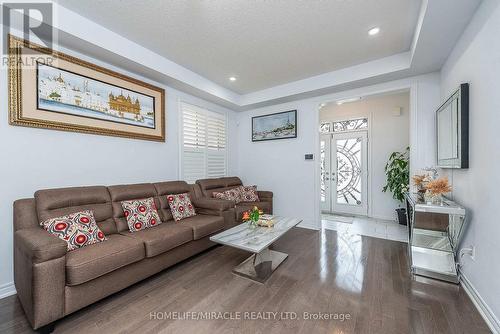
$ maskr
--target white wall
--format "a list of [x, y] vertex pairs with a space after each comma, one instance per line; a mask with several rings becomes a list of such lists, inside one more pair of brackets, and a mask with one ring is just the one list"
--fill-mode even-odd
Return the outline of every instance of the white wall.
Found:
[[231, 111], [133, 74], [74, 53], [72, 54], [100, 65], [154, 84], [166, 89], [166, 139], [164, 143], [31, 128], [12, 126], [8, 125], [7, 74], [5, 68], [0, 71], [0, 107], [1, 111], [0, 128], [0, 150], [2, 159], [0, 165], [0, 233], [3, 237], [0, 247], [0, 297], [11, 291], [13, 278], [12, 206], [13, 200], [33, 196], [34, 191], [45, 188], [88, 185], [104, 185], [175, 180], [179, 177], [179, 126], [178, 99], [208, 108], [214, 111], [228, 114], [229, 160], [229, 175], [237, 175], [237, 158], [234, 152], [237, 142], [235, 113]]
[[499, 199], [498, 194], [500, 186], [500, 141], [498, 135], [500, 127], [500, 42], [499, 38], [500, 26], [500, 3], [495, 0], [485, 0], [480, 7], [442, 69], [441, 78], [441, 90], [443, 102], [461, 83], [468, 82], [470, 86], [470, 169], [447, 171], [452, 181], [454, 199], [468, 208], [469, 224], [462, 246], [474, 245], [476, 249], [475, 261], [464, 256], [462, 269], [466, 276], [495, 315], [500, 319], [500, 266], [498, 260], [500, 245]]
[[[260, 188], [275, 191], [275, 213], [303, 218], [303, 226], [319, 227], [319, 164], [317, 160], [319, 152], [319, 118], [318, 107], [321, 102], [332, 101], [349, 97], [370, 95], [410, 88], [410, 145], [414, 148], [410, 158], [412, 171], [433, 164], [435, 160], [433, 148], [435, 144], [434, 132], [433, 121], [434, 113], [439, 103], [439, 74], [433, 73], [427, 75], [409, 78], [337, 93], [298, 101], [261, 108], [238, 114], [239, 152], [238, 162], [239, 172], [245, 183], [255, 184]], [[251, 142], [251, 116], [297, 109], [298, 127], [298, 137], [294, 139], [255, 142]], [[304, 161], [305, 153], [315, 153], [315, 161]]]
[[[383, 193], [382, 189], [386, 183], [386, 177], [384, 169], [390, 154], [395, 151], [404, 151], [409, 145], [409, 91], [399, 93], [368, 97], [356, 102], [342, 104], [330, 103], [320, 109], [320, 121], [337, 121], [355, 118], [369, 118], [369, 148], [368, 163], [369, 173], [368, 198], [369, 208], [368, 215], [375, 218], [395, 220], [395, 209], [402, 204], [393, 199], [390, 192]], [[396, 116], [392, 113], [395, 108], [401, 108], [401, 114]]]
[[[304, 161], [304, 153], [314, 153], [316, 158], [316, 151], [319, 144], [315, 131], [318, 127], [317, 103], [313, 101], [299, 101], [292, 103], [268, 107], [239, 114], [239, 158], [240, 174], [245, 184], [257, 184], [258, 189], [274, 191], [274, 213], [277, 214], [303, 218], [304, 224], [313, 227], [317, 226], [314, 202], [315, 190], [315, 161]], [[256, 142], [251, 142], [251, 116], [297, 109], [298, 133], [296, 139], [291, 139]]]

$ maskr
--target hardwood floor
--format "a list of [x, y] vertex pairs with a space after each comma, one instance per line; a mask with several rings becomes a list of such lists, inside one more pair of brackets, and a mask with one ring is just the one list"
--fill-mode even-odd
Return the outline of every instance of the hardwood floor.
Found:
[[[406, 255], [406, 244], [398, 242], [327, 230], [317, 231], [295, 228], [274, 244], [273, 248], [288, 253], [289, 257], [265, 284], [258, 284], [232, 274], [231, 269], [248, 257], [248, 253], [227, 247], [216, 247], [69, 316], [56, 323], [56, 333], [216, 333], [459, 333], [489, 333], [487, 326], [464, 291], [459, 286], [430, 280], [414, 280], [409, 276]], [[16, 295], [0, 300], [0, 333], [31, 333]], [[245, 312], [278, 312], [275, 316], [283, 319], [187, 320], [166, 319], [168, 312], [231, 312], [225, 315], [244, 318], [253, 315]], [[343, 320], [306, 320], [304, 312], [329, 314], [333, 317], [344, 315], [350, 318]], [[275, 315], [270, 313], [253, 313], [255, 317]], [[286, 315], [297, 319], [285, 319]]]

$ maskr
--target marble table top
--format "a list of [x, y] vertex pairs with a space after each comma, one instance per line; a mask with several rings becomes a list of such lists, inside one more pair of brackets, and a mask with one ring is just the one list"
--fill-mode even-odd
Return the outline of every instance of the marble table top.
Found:
[[248, 224], [250, 223], [243, 223], [232, 228], [210, 237], [210, 240], [221, 244], [237, 248], [254, 253], [258, 253], [265, 249], [292, 228], [299, 224], [302, 220], [295, 218], [275, 216], [273, 219], [275, 223], [273, 227], [253, 227]]

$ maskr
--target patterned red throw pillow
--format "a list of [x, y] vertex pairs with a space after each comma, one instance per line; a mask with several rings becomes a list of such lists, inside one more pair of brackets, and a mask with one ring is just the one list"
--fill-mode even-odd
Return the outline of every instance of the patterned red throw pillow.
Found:
[[86, 246], [107, 240], [103, 232], [99, 228], [96, 222], [92, 210], [86, 210], [60, 217], [48, 219], [40, 224], [45, 230], [67, 242], [67, 250], [70, 251]]
[[213, 197], [219, 199], [234, 201], [236, 204], [241, 202], [243, 200], [241, 192], [240, 187], [235, 188], [227, 190], [223, 192], [213, 192]]
[[259, 201], [259, 198], [257, 192], [257, 186], [239, 186], [242, 197], [242, 201], [251, 202]]
[[167, 195], [167, 200], [172, 213], [172, 215], [175, 221], [179, 221], [185, 218], [191, 217], [196, 215], [194, 207], [192, 204], [188, 193], [181, 194], [175, 194]]
[[130, 231], [133, 232], [139, 231], [148, 228], [153, 227], [162, 223], [160, 218], [153, 198], [146, 198], [146, 199], [123, 201], [121, 203], [127, 222]]

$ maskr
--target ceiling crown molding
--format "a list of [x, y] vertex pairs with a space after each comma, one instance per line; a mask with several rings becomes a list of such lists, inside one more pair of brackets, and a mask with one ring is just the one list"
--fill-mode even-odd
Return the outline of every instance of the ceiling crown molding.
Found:
[[[58, 45], [140, 75], [160, 83], [221, 105], [236, 111], [246, 110], [267, 105], [326, 94], [334, 92], [435, 71], [440, 69], [478, 6], [481, 0], [443, 0], [431, 2], [423, 0], [410, 50], [405, 52], [288, 83], [246, 94], [238, 94], [100, 25], [54, 2], [54, 26]], [[453, 18], [446, 14], [453, 7]], [[442, 40], [442, 36], [446, 36], [446, 41]]]

